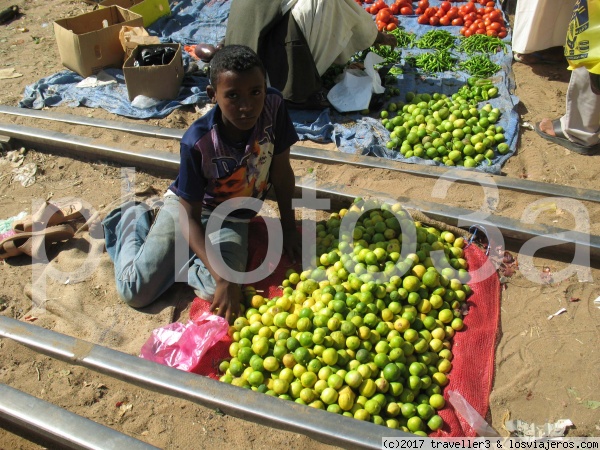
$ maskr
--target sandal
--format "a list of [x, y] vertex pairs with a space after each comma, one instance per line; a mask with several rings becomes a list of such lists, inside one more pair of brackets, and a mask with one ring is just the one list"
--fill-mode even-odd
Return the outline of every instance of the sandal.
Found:
[[323, 110], [332, 107], [326, 96], [327, 95], [321, 91], [311, 95], [306, 101], [302, 102], [293, 102], [289, 100], [286, 100], [286, 103], [289, 109], [296, 110]]
[[29, 255], [35, 259], [41, 259], [40, 250], [47, 245], [72, 238], [75, 233], [75, 229], [70, 224], [62, 224], [49, 227], [41, 231], [17, 233], [5, 239], [0, 242], [0, 259], [5, 259], [23, 254]]
[[[13, 223], [13, 230], [19, 233], [30, 232], [33, 230], [34, 224], [41, 224], [47, 227], [57, 225], [81, 218], [83, 217], [84, 206], [81, 201], [73, 200], [73, 201], [60, 204], [45, 202], [36, 213], [21, 220]], [[44, 227], [36, 226], [36, 230]]]
[[559, 118], [552, 121], [553, 129], [555, 136], [550, 135], [542, 131], [540, 128], [541, 121], [535, 124], [535, 130], [538, 135], [551, 142], [559, 145], [571, 151], [584, 155], [593, 155], [600, 149], [600, 145], [586, 146], [570, 141], [563, 133]]
[[536, 64], [556, 64], [564, 61], [564, 57], [563, 59], [555, 57], [545, 55], [539, 52], [537, 52], [524, 54], [520, 53], [513, 53], [513, 59], [518, 62], [529, 65]]

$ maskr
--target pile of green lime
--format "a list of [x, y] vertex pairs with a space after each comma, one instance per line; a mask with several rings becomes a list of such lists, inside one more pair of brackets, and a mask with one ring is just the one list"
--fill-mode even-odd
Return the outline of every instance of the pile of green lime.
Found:
[[501, 111], [488, 103], [478, 108], [478, 101], [455, 93], [450, 97], [440, 93], [429, 94], [425, 93], [419, 94], [408, 92], [406, 96], [406, 102], [390, 103], [380, 114], [382, 123], [390, 133], [390, 140], [385, 144], [388, 149], [398, 151], [407, 158], [414, 156], [435, 161], [448, 166], [462, 166], [472, 168], [482, 164], [490, 164], [496, 156], [508, 153], [509, 147], [505, 140], [504, 129], [497, 124], [501, 116]]
[[[445, 404], [442, 389], [449, 383], [448, 374], [452, 367], [452, 339], [456, 331], [463, 329], [462, 306], [471, 292], [464, 251], [465, 239], [412, 220], [399, 204], [391, 205], [357, 199], [351, 207], [332, 214], [329, 219], [317, 225], [315, 267], [300, 273], [290, 270], [282, 284], [282, 296], [266, 299], [250, 287], [246, 288], [247, 308], [230, 328], [230, 359], [220, 362], [221, 381], [338, 414], [425, 436], [443, 426], [443, 421], [438, 412]], [[415, 251], [402, 257], [405, 246]], [[355, 228], [345, 226], [348, 221], [355, 221]]]

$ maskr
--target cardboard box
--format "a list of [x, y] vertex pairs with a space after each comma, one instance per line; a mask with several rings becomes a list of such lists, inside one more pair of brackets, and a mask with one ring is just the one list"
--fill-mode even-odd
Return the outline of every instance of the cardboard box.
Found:
[[119, 33], [122, 26], [142, 26], [143, 20], [139, 14], [116, 6], [100, 9], [71, 18], [60, 19], [54, 22], [54, 31], [62, 64], [82, 76], [87, 77], [92, 75], [107, 67], [122, 67], [125, 54], [119, 38]]
[[118, 6], [127, 9], [141, 15], [144, 21], [143, 26], [148, 27], [149, 26], [161, 17], [171, 14], [171, 12], [168, 0], [105, 0], [99, 3], [99, 7]]
[[134, 63], [139, 52], [147, 47], [156, 47], [156, 45], [150, 46], [137, 46], [125, 62], [123, 68], [129, 99], [131, 102], [137, 95], [142, 95], [161, 100], [177, 98], [184, 76], [184, 72], [182, 56], [182, 48], [180, 44], [159, 44], [158, 47], [170, 47], [176, 50], [175, 55], [169, 64], [152, 66], [143, 66], [135, 67]]

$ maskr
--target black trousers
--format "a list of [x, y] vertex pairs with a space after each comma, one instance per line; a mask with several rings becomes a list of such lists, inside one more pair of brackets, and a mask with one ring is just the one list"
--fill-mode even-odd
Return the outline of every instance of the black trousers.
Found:
[[271, 86], [281, 91], [285, 99], [294, 102], [304, 102], [307, 98], [321, 89], [322, 83], [307, 42], [302, 32], [290, 12], [281, 15], [281, 3], [277, 0], [232, 0], [226, 31], [225, 45], [238, 44], [246, 45], [256, 51], [266, 68]]

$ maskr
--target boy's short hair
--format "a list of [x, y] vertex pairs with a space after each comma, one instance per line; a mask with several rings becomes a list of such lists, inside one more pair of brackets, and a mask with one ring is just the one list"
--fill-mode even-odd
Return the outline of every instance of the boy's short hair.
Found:
[[223, 72], [229, 71], [242, 72], [258, 67], [266, 78], [266, 71], [263, 64], [257, 54], [249, 47], [242, 45], [228, 45], [217, 51], [210, 62], [210, 84], [216, 89], [219, 75]]

